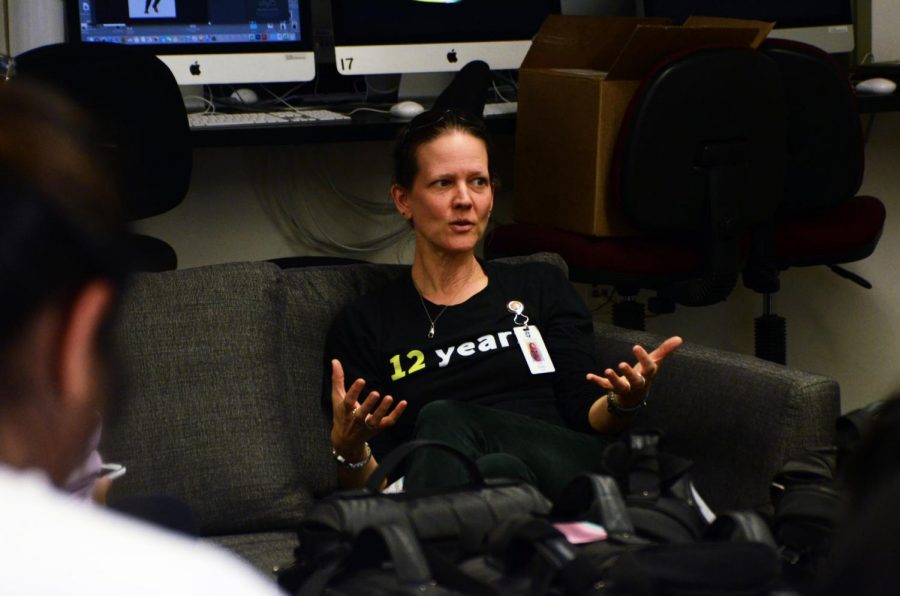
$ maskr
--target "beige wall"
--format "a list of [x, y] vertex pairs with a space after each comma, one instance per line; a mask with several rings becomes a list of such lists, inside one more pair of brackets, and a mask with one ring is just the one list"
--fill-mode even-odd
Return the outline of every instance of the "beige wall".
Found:
[[900, 3], [895, 0], [872, 0], [872, 49], [875, 61], [900, 61]]
[[[333, 254], [382, 262], [405, 261], [411, 245], [403, 238], [385, 249], [366, 254], [348, 250], [324, 250], [303, 242], [289, 222], [293, 218], [324, 242], [353, 247], [363, 245], [388, 231], [407, 229], [392, 215], [389, 194], [389, 143], [371, 142], [264, 147], [204, 148], [195, 150], [191, 188], [184, 202], [171, 212], [137, 223], [138, 230], [159, 236], [171, 244], [179, 256], [179, 266], [184, 268], [219, 262], [265, 259], [287, 256]], [[381, 203], [390, 216], [361, 213], [348, 204], [359, 198]]]
[[9, 50], [12, 55], [16, 55], [29, 49], [49, 43], [60, 41], [64, 40], [63, 11], [63, 0], [3, 0], [6, 6], [6, 13], [9, 20], [10, 28]]
[[5, 54], [10, 54], [10, 48], [7, 43], [8, 42], [7, 27], [6, 25], [7, 21], [7, 7], [6, 0], [0, 0], [0, 50]]

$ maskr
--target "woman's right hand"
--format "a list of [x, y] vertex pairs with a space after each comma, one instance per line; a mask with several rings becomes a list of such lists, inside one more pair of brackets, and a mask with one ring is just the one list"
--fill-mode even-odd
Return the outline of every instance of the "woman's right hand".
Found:
[[360, 395], [366, 385], [363, 379], [356, 380], [346, 388], [343, 368], [339, 360], [332, 359], [332, 387], [331, 391], [333, 410], [333, 424], [331, 434], [332, 445], [336, 452], [349, 461], [360, 461], [366, 457], [365, 443], [372, 437], [395, 424], [406, 408], [407, 402], [401, 401], [395, 405], [392, 397], [388, 395], [382, 398], [378, 392], [372, 391], [367, 394], [364, 400], [360, 401]]

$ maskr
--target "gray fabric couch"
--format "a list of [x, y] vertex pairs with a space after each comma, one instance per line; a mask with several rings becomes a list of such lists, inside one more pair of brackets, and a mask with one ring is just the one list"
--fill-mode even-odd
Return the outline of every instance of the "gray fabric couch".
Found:
[[[343, 265], [282, 270], [270, 262], [227, 264], [136, 276], [127, 293], [114, 337], [123, 363], [123, 389], [130, 397], [107, 426], [101, 447], [107, 460], [125, 463], [129, 472], [112, 487], [111, 499], [133, 495], [164, 494], [181, 498], [196, 512], [201, 536], [229, 547], [266, 572], [290, 559], [297, 540], [294, 529], [317, 497], [335, 489], [335, 470], [329, 448], [330, 415], [320, 407], [324, 367], [323, 342], [331, 320], [346, 302], [400, 275], [401, 268], [388, 265]], [[840, 390], [833, 380], [740, 355], [687, 343], [669, 360], [654, 388], [650, 406], [641, 413], [641, 424], [664, 428], [668, 450], [694, 460], [697, 487], [715, 510], [756, 507], [767, 503], [769, 479], [784, 460], [807, 447], [831, 443]], [[601, 367], [629, 359], [632, 344], [655, 345], [661, 337], [597, 324], [596, 340]], [[555, 254], [534, 257], [561, 263]]]

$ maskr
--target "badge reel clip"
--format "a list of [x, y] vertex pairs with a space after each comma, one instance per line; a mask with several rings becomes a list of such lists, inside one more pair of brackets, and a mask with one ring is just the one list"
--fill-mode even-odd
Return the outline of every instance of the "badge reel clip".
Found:
[[512, 300], [507, 305], [507, 309], [514, 314], [513, 321], [514, 325], [528, 327], [529, 318], [524, 313], [524, 304], [517, 300]]
[[536, 326], [529, 326], [529, 317], [524, 314], [525, 307], [521, 301], [513, 300], [507, 303], [507, 310], [513, 313], [514, 333], [518, 341], [527, 365], [532, 374], [541, 374], [555, 372], [555, 368], [541, 336], [540, 332]]

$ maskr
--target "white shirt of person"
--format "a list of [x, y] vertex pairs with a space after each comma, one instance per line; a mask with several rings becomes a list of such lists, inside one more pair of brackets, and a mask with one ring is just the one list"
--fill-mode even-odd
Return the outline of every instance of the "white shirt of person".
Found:
[[23, 472], [0, 464], [0, 594], [7, 596], [69, 595], [112, 596], [240, 595], [245, 596], [282, 594], [277, 585], [234, 554], [198, 540], [192, 540], [73, 499], [53, 487], [42, 473], [34, 471]]

